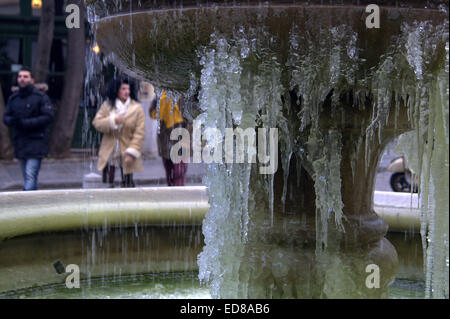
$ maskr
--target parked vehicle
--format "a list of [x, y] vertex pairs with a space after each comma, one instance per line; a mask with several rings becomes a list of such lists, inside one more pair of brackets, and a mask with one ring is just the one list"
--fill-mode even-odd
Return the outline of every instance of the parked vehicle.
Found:
[[418, 193], [418, 185], [419, 181], [417, 176], [406, 166], [406, 162], [403, 156], [394, 159], [390, 164], [387, 170], [393, 173], [392, 174], [390, 179], [390, 183], [391, 187], [394, 192], [411, 192], [411, 184], [413, 184], [413, 192]]

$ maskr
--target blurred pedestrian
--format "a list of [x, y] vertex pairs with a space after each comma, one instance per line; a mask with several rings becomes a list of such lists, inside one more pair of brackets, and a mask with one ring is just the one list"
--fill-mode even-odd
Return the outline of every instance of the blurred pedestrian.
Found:
[[111, 81], [108, 86], [107, 98], [98, 111], [93, 121], [94, 127], [103, 134], [99, 151], [98, 170], [103, 171], [103, 183], [108, 183], [109, 187], [113, 187], [116, 167], [120, 168], [122, 181], [121, 182], [121, 187], [135, 187], [133, 176], [134, 173], [143, 169], [141, 154], [145, 136], [145, 117], [143, 109], [141, 105], [136, 98], [134, 81], [125, 76], [121, 76]]
[[179, 142], [179, 140], [171, 140], [170, 136], [173, 129], [187, 126], [180, 111], [179, 104], [182, 108], [183, 102], [183, 97], [180, 98], [177, 104], [173, 105], [173, 99], [169, 99], [163, 90], [160, 100], [159, 113], [159, 119], [158, 116], [157, 104], [156, 102], [158, 97], [156, 97], [150, 109], [150, 117], [159, 120], [160, 124], [157, 138], [158, 144], [159, 154], [162, 158], [162, 159], [166, 174], [166, 178], [168, 186], [184, 186], [184, 179], [187, 169], [187, 164], [182, 161], [179, 163], [175, 163], [171, 160], [170, 153], [172, 146]]
[[54, 111], [49, 97], [44, 93], [34, 87], [34, 81], [32, 73], [30, 69], [26, 67], [22, 67], [18, 73], [18, 82], [19, 90], [9, 97], [3, 120], [6, 125], [13, 129], [13, 143], [15, 151], [15, 156], [19, 161], [24, 180], [24, 191], [37, 190], [38, 176], [42, 159], [48, 155], [49, 145], [49, 126], [54, 118]]

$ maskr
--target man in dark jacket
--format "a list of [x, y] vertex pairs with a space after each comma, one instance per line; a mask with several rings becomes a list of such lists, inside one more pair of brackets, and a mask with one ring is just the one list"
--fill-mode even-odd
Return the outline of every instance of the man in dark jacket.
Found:
[[34, 81], [30, 69], [23, 67], [18, 74], [18, 79], [19, 91], [10, 96], [8, 100], [3, 120], [6, 125], [13, 129], [13, 142], [15, 150], [15, 156], [19, 161], [24, 179], [24, 190], [37, 190], [37, 180], [42, 158], [48, 155], [49, 141], [49, 126], [54, 117], [53, 109], [50, 100], [48, 96], [34, 87]]

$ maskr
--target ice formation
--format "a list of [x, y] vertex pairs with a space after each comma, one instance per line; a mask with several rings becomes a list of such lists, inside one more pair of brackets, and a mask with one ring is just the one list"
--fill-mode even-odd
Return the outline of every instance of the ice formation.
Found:
[[[412, 99], [409, 105], [410, 118], [414, 124], [415, 131], [402, 135], [397, 143], [397, 152], [404, 154], [413, 171], [420, 176], [421, 222], [421, 232], [425, 258], [424, 263], [426, 274], [426, 298], [449, 298], [449, 292], [449, 188], [449, 101], [449, 56], [448, 27], [447, 23], [435, 29], [426, 23], [421, 23], [413, 27], [405, 26], [404, 32], [409, 34], [405, 45], [408, 63], [414, 71], [417, 80], [409, 88]], [[429, 60], [431, 51], [443, 44], [439, 41], [443, 41], [445, 47], [443, 63], [434, 74], [425, 73], [424, 68], [434, 62]]]
[[[366, 158], [370, 158], [370, 141], [375, 138], [380, 139], [390, 116], [395, 116], [396, 127], [400, 105], [405, 102], [419, 146], [419, 155], [423, 166], [423, 235], [426, 240], [427, 289], [429, 297], [448, 297], [448, 254], [448, 177], [448, 155], [448, 37], [447, 24], [436, 26], [424, 22], [411, 25], [404, 24], [402, 34], [383, 57], [379, 64], [363, 77], [358, 79], [358, 58], [357, 34], [345, 25], [320, 32], [321, 42], [310, 41], [292, 28], [289, 57], [286, 68], [281, 67], [275, 54], [271, 54], [269, 45], [258, 47], [263, 40], [240, 28], [237, 39], [226, 39], [217, 34], [212, 34], [210, 46], [200, 52], [202, 68], [200, 101], [205, 112], [203, 116], [205, 125], [223, 128], [238, 126], [250, 127], [259, 126], [281, 128], [280, 141], [285, 183], [288, 175], [291, 156], [294, 152], [313, 176], [316, 199], [316, 254], [321, 254], [327, 243], [329, 219], [333, 215], [338, 229], [344, 232], [340, 173], [341, 147], [340, 122], [336, 121], [335, 127], [321, 127], [319, 121], [326, 98], [332, 92], [331, 112], [339, 116], [343, 113], [338, 99], [348, 91], [353, 91], [354, 108], [372, 107], [372, 117], [365, 129], [365, 143], [360, 140], [355, 147], [357, 155], [364, 143]], [[248, 207], [253, 198], [248, 192], [251, 166], [239, 164], [225, 167], [210, 165], [206, 182], [212, 206], [204, 222], [205, 248], [199, 257], [200, 279], [211, 283], [211, 292], [214, 297], [236, 297], [239, 278], [240, 259], [244, 249], [249, 221], [252, 217]], [[279, 98], [288, 95], [289, 90], [296, 90], [303, 107], [297, 117], [301, 124], [298, 132], [291, 132], [285, 114], [290, 111], [290, 106]], [[445, 44], [446, 65], [438, 67], [438, 75], [430, 67], [443, 40]], [[273, 214], [273, 179], [268, 178], [265, 185], [269, 203], [269, 211]], [[296, 150], [291, 135], [299, 135], [307, 130], [305, 143]], [[259, 55], [260, 63], [253, 67], [248, 61], [249, 54]], [[284, 86], [282, 70], [286, 71], [289, 82]], [[286, 200], [285, 186], [282, 201]], [[393, 105], [396, 114], [390, 114]], [[426, 143], [434, 138], [434, 144]]]

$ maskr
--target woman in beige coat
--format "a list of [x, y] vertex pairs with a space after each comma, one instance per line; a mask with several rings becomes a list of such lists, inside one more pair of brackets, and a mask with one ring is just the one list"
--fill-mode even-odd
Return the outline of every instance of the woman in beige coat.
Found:
[[116, 166], [120, 167], [122, 179], [122, 187], [134, 187], [133, 174], [138, 171], [143, 170], [141, 155], [142, 148], [145, 136], [145, 116], [141, 104], [137, 102], [134, 93], [135, 92], [133, 82], [126, 77], [120, 77], [111, 81], [108, 87], [108, 96], [93, 120], [93, 124], [96, 129], [103, 134], [99, 152], [98, 166], [98, 170], [103, 171], [103, 182], [108, 183], [113, 187]]

